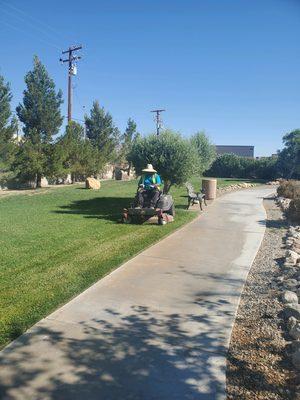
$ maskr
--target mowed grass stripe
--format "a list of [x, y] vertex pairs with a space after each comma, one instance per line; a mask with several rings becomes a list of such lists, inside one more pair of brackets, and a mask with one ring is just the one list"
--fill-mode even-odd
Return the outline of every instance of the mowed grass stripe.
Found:
[[[129, 182], [106, 181], [99, 191], [88, 191], [79, 186], [74, 186], [40, 190], [33, 194], [24, 194], [0, 198], [0, 346], [2, 347], [41, 319], [139, 252], [194, 218], [196, 213], [184, 211], [187, 203], [185, 188], [172, 188], [177, 213], [175, 222], [162, 227], [154, 225], [124, 225], [117, 222], [124, 207], [129, 205], [136, 189], [137, 181]], [[227, 180], [220, 180], [219, 185], [226, 185], [237, 181]], [[193, 183], [197, 190], [200, 185], [200, 179], [194, 178]]]

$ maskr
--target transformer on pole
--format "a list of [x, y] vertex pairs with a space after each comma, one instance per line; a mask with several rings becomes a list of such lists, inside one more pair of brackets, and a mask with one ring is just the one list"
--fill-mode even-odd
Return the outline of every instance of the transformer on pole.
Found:
[[156, 114], [155, 118], [156, 126], [157, 137], [159, 135], [162, 124], [162, 121], [160, 117], [161, 112], [167, 111], [163, 109], [156, 109], [158, 110], [154, 110], [150, 111]]
[[72, 119], [72, 76], [78, 75], [77, 74], [77, 69], [76, 62], [81, 59], [81, 56], [74, 55], [73, 53], [78, 50], [82, 49], [82, 48], [81, 44], [77, 46], [70, 46], [68, 50], [62, 51], [62, 54], [68, 54], [68, 58], [64, 59], [60, 58], [60, 61], [62, 64], [67, 62], [68, 64], [68, 124]]

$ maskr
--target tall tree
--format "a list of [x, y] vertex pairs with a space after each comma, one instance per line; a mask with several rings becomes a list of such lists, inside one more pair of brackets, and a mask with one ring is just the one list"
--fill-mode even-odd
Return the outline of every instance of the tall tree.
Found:
[[289, 178], [293, 178], [300, 179], [300, 129], [297, 129], [283, 136], [284, 147], [278, 154], [278, 167], [279, 173], [284, 177]]
[[49, 158], [52, 152], [51, 146], [53, 142], [53, 136], [57, 134], [64, 118], [61, 115], [60, 107], [63, 101], [61, 91], [56, 92], [54, 81], [50, 78], [46, 69], [39, 59], [35, 55], [33, 63], [33, 70], [28, 72], [25, 77], [26, 89], [24, 92], [23, 104], [19, 104], [16, 110], [19, 118], [23, 124], [24, 138], [24, 142], [20, 149], [20, 154], [19, 161], [16, 166], [22, 176], [22, 162], [25, 163], [27, 171], [26, 176], [31, 175], [31, 179], [35, 179], [37, 188], [40, 186], [42, 176], [50, 173], [49, 168], [50, 163]]
[[82, 126], [75, 122], [71, 121], [66, 128], [66, 132], [59, 140], [57, 144], [57, 151], [61, 155], [63, 171], [71, 174], [72, 183], [79, 179], [82, 179], [97, 172], [98, 168], [97, 161], [98, 163], [98, 150], [91, 145], [90, 141], [84, 139], [84, 130]]
[[208, 169], [216, 158], [216, 151], [215, 147], [210, 141], [208, 137], [205, 133], [206, 132], [198, 132], [192, 136], [191, 139], [191, 143], [192, 145], [196, 150], [198, 154], [198, 168], [197, 172], [201, 174]]
[[0, 171], [7, 172], [10, 168], [15, 156], [16, 150], [16, 144], [13, 136], [16, 131], [17, 127], [17, 123], [16, 118], [12, 118], [10, 103], [12, 98], [12, 94], [11, 92], [9, 83], [5, 82], [4, 77], [0, 75]]
[[115, 160], [118, 147], [120, 143], [120, 133], [117, 127], [114, 125], [112, 117], [109, 112], [106, 112], [103, 107], [100, 107], [98, 101], [94, 101], [92, 108], [90, 111], [90, 116], [85, 115], [86, 134], [92, 145], [99, 150], [99, 165], [103, 168], [106, 164]]
[[140, 135], [137, 131], [137, 126], [134, 120], [130, 118], [129, 117], [125, 131], [122, 138], [121, 157], [121, 161], [127, 161], [128, 163], [128, 168], [127, 172], [129, 176], [130, 174], [131, 169], [132, 165], [132, 161], [128, 160], [128, 155], [129, 155], [133, 145], [140, 136]]

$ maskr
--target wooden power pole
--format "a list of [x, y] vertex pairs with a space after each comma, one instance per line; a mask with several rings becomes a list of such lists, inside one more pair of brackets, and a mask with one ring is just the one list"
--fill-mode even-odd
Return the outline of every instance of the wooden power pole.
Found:
[[73, 53], [83, 48], [82, 47], [81, 45], [77, 45], [79, 46], [70, 46], [68, 50], [62, 51], [62, 54], [68, 54], [68, 58], [64, 59], [60, 58], [60, 62], [63, 63], [68, 63], [68, 124], [72, 119], [72, 76], [77, 74], [76, 61], [78, 61], [82, 57], [74, 54]]
[[159, 135], [161, 126], [162, 125], [162, 121], [160, 117], [160, 113], [166, 111], [163, 109], [156, 109], [158, 110], [153, 110], [150, 112], [156, 113], [155, 120], [156, 124], [156, 128], [157, 136]]

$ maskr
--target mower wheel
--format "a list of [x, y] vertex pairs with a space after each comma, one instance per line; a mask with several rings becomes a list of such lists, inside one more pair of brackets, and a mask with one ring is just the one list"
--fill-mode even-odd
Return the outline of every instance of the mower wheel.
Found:
[[130, 224], [132, 221], [132, 220], [131, 216], [127, 215], [127, 217], [123, 216], [122, 219], [122, 223], [126, 224]]
[[171, 207], [168, 211], [168, 214], [174, 217], [175, 217], [175, 207], [174, 202]]
[[158, 224], [161, 225], [166, 225], [167, 222], [165, 221], [163, 217], [159, 217], [161, 218], [158, 218]]

